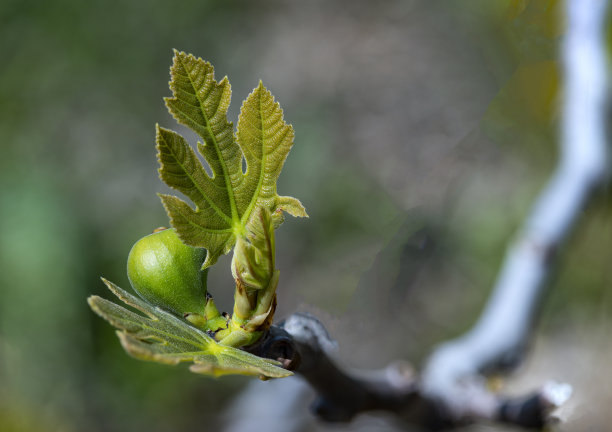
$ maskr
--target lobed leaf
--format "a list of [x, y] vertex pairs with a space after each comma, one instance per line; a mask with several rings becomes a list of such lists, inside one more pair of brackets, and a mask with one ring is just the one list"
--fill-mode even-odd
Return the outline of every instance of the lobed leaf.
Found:
[[[195, 209], [179, 198], [169, 195], [161, 195], [162, 202], [181, 240], [189, 245], [206, 248], [208, 252], [204, 267], [214, 264], [221, 254], [229, 252], [239, 236], [245, 237], [251, 225], [256, 224], [258, 209], [265, 208], [272, 214], [276, 226], [282, 222], [282, 211], [295, 216], [308, 216], [298, 199], [277, 195], [276, 183], [293, 141], [294, 134], [291, 126], [285, 123], [282, 110], [269, 91], [260, 83], [243, 103], [239, 117], [237, 132], [234, 138], [232, 123], [227, 121], [227, 110], [230, 102], [231, 88], [227, 78], [215, 81], [213, 65], [191, 55], [175, 51], [170, 84], [174, 96], [165, 100], [168, 110], [178, 122], [190, 128], [201, 137], [202, 142], [198, 142], [198, 152], [210, 166], [211, 176], [206, 172], [197, 154], [180, 134], [158, 126], [156, 136], [160, 176], [165, 183], [184, 194], [195, 204]], [[246, 172], [241, 171], [243, 158], [246, 162]]]
[[239, 117], [237, 131], [237, 141], [245, 156], [247, 168], [239, 195], [239, 208], [242, 212], [243, 216], [242, 222], [252, 224], [255, 219], [254, 213], [255, 207], [265, 207], [271, 212], [286, 211], [293, 215], [302, 217], [307, 216], [304, 208], [297, 199], [290, 197], [281, 197], [277, 194], [276, 183], [288, 154], [293, 144], [294, 134], [293, 128], [284, 121], [282, 109], [261, 81], [243, 103]]
[[292, 373], [278, 366], [279, 362], [261, 358], [241, 350], [219, 344], [207, 334], [168, 312], [153, 306], [128, 293], [109, 281], [102, 279], [108, 288], [122, 301], [144, 314], [134, 312], [112, 302], [97, 296], [91, 296], [88, 300], [90, 307], [99, 315], [119, 330], [117, 334], [126, 352], [135, 358], [167, 364], [176, 364], [187, 361], [194, 363], [190, 368], [193, 372], [216, 376], [228, 374], [237, 374], [278, 378], [292, 375]]

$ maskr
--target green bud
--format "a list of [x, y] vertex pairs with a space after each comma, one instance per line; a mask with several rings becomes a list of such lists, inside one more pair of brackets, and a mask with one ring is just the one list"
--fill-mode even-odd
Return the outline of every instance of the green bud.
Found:
[[185, 245], [178, 237], [174, 229], [164, 229], [144, 237], [134, 244], [129, 254], [127, 267], [128, 277], [133, 288], [140, 297], [152, 304], [160, 307], [181, 316], [188, 314], [198, 314], [205, 316], [205, 308], [207, 303], [206, 286], [207, 270], [201, 271], [202, 264], [206, 256], [206, 250]]

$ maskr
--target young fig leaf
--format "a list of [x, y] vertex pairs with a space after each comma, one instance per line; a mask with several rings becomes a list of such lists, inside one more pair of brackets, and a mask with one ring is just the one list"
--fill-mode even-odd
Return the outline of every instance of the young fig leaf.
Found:
[[[198, 151], [208, 164], [213, 176], [207, 173], [196, 153], [180, 134], [158, 126], [156, 135], [160, 176], [165, 183], [186, 195], [195, 205], [195, 209], [184, 201], [172, 195], [161, 195], [162, 202], [181, 240], [188, 245], [206, 248], [208, 252], [203, 268], [213, 265], [221, 254], [229, 252], [234, 245], [238, 236], [245, 237], [259, 210], [264, 207], [274, 216], [276, 226], [282, 222], [282, 210], [294, 216], [308, 216], [297, 198], [278, 196], [276, 188], [277, 179], [293, 142], [293, 128], [283, 120], [282, 109], [261, 82], [246, 99], [241, 108], [236, 136], [234, 136], [232, 123], [227, 121], [227, 112], [230, 101], [231, 91], [227, 77], [218, 82], [214, 79], [214, 70], [211, 64], [192, 55], [175, 51], [171, 74], [170, 87], [174, 96], [165, 99], [168, 110], [178, 122], [190, 128], [200, 136], [203, 142], [198, 142]], [[242, 169], [243, 157], [246, 162], [246, 173]]]
[[204, 332], [192, 326], [174, 315], [133, 296], [112, 283], [103, 279], [108, 288], [121, 300], [126, 304], [143, 313], [137, 313], [97, 296], [91, 296], [88, 300], [90, 307], [99, 315], [118, 329], [118, 336], [126, 352], [137, 359], [152, 361], [172, 365], [187, 361], [193, 363], [189, 369], [196, 373], [217, 376], [229, 374], [236, 374], [277, 378], [291, 376], [291, 372], [280, 367], [277, 361], [261, 358], [236, 348], [219, 344]]

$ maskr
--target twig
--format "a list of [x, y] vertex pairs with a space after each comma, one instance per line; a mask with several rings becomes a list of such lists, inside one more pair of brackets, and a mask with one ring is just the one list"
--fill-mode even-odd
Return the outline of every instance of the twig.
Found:
[[[423, 390], [422, 385], [410, 366], [402, 362], [396, 362], [378, 371], [349, 371], [337, 364], [330, 356], [334, 348], [334, 343], [321, 323], [312, 315], [294, 314], [279, 326], [272, 326], [265, 339], [248, 350], [254, 353], [282, 361], [305, 379], [316, 392], [316, 397], [311, 406], [311, 411], [321, 419], [331, 422], [348, 422], [360, 413], [375, 411], [391, 412], [407, 422], [434, 430], [460, 425], [476, 419], [472, 417], [458, 418], [450, 415], [447, 409]], [[497, 398], [487, 394], [497, 407], [497, 411], [491, 411], [489, 419], [529, 427], [539, 427], [545, 423], [551, 410], [562, 404], [569, 396], [571, 389], [563, 384], [549, 383], [542, 390], [522, 398]], [[474, 393], [474, 403], [482, 403], [479, 394]], [[291, 394], [277, 395], [283, 399], [295, 399]], [[258, 396], [263, 398], [264, 388], [258, 388]], [[294, 386], [287, 389], [294, 392]]]
[[343, 422], [351, 420], [357, 413], [374, 410], [384, 410], [399, 413], [413, 404], [418, 396], [416, 382], [411, 369], [399, 363], [392, 365], [381, 371], [358, 374], [350, 372], [340, 367], [327, 355], [335, 349], [335, 344], [331, 339], [322, 324], [313, 316], [304, 314], [293, 314], [281, 325], [292, 337], [301, 360], [297, 372], [304, 377], [317, 393], [317, 397], [311, 408], [318, 417], [331, 422]]
[[284, 365], [302, 375], [318, 394], [312, 409], [321, 418], [328, 421], [347, 421], [363, 411], [383, 410], [395, 413], [402, 418], [430, 429], [450, 427], [482, 419], [509, 423], [526, 427], [540, 427], [548, 423], [550, 412], [570, 398], [571, 388], [568, 384], [548, 383], [532, 394], [521, 398], [506, 398], [492, 393], [485, 385], [485, 374], [492, 369], [509, 369], [519, 362], [530, 336], [555, 252], [567, 237], [594, 189], [608, 178], [608, 157], [605, 140], [605, 121], [607, 92], [604, 35], [605, 0], [567, 0], [568, 28], [563, 47], [565, 74], [565, 98], [561, 136], [561, 156], [557, 169], [537, 200], [521, 231], [509, 249], [492, 294], [482, 314], [472, 329], [460, 338], [442, 344], [433, 352], [419, 380], [405, 365], [392, 365], [378, 372], [362, 373], [350, 372], [337, 365], [330, 357], [334, 343], [318, 320], [310, 315], [294, 314], [280, 326], [273, 326], [265, 339], [249, 349], [254, 353], [282, 361]]
[[487, 369], [514, 365], [521, 356], [530, 335], [549, 271], [551, 261], [559, 247], [567, 237], [593, 190], [603, 183], [608, 173], [608, 158], [605, 139], [605, 121], [607, 87], [606, 78], [604, 32], [606, 0], [568, 0], [567, 5], [568, 28], [563, 47], [565, 75], [565, 98], [561, 136], [561, 157], [556, 171], [536, 202], [518, 237], [509, 249], [497, 282], [483, 313], [473, 328], [460, 338], [445, 343], [435, 350], [428, 363], [423, 376], [423, 387], [426, 394], [440, 403], [452, 418], [489, 418], [504, 417], [506, 411], [497, 398], [486, 390], [481, 373]]

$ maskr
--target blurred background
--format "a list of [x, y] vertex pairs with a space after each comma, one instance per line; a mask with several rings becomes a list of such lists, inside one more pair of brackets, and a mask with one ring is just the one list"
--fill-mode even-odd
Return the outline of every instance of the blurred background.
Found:
[[[559, 1], [541, 0], [392, 1], [188, 0], [179, 2], [149, 1], [3, 0], [0, 4], [0, 216], [0, 431], [129, 431], [222, 430], [231, 420], [223, 413], [250, 380], [240, 377], [212, 379], [191, 374], [184, 368], [135, 361], [123, 352], [111, 327], [88, 309], [86, 298], [93, 294], [111, 298], [99, 279], [102, 275], [127, 289], [126, 257], [134, 241], [169, 222], [155, 193], [169, 191], [158, 178], [154, 144], [154, 123], [181, 131], [164, 108], [173, 47], [212, 61], [218, 78], [228, 75], [234, 89], [229, 119], [235, 121], [242, 101], [261, 78], [283, 107], [286, 121], [294, 125], [297, 137], [278, 184], [279, 193], [300, 198], [311, 218], [304, 220], [288, 219], [276, 233], [280, 274], [278, 319], [300, 310], [318, 315], [339, 343], [338, 361], [352, 368], [377, 368], [399, 358], [420, 366], [437, 343], [460, 334], [474, 322], [495, 279], [506, 246], [555, 164], [560, 99], [558, 45], [564, 24]], [[549, 378], [569, 382], [576, 388], [559, 430], [606, 430], [610, 420], [611, 388], [612, 234], [610, 190], [597, 194], [561, 255], [537, 329], [532, 351], [522, 369], [507, 381], [508, 392], [531, 390]], [[212, 269], [208, 287], [226, 311], [231, 309], [233, 289], [228, 256]], [[389, 430], [400, 427], [391, 420], [372, 417], [333, 430]], [[302, 430], [328, 430], [303, 413]], [[299, 409], [306, 413], [308, 400]]]

